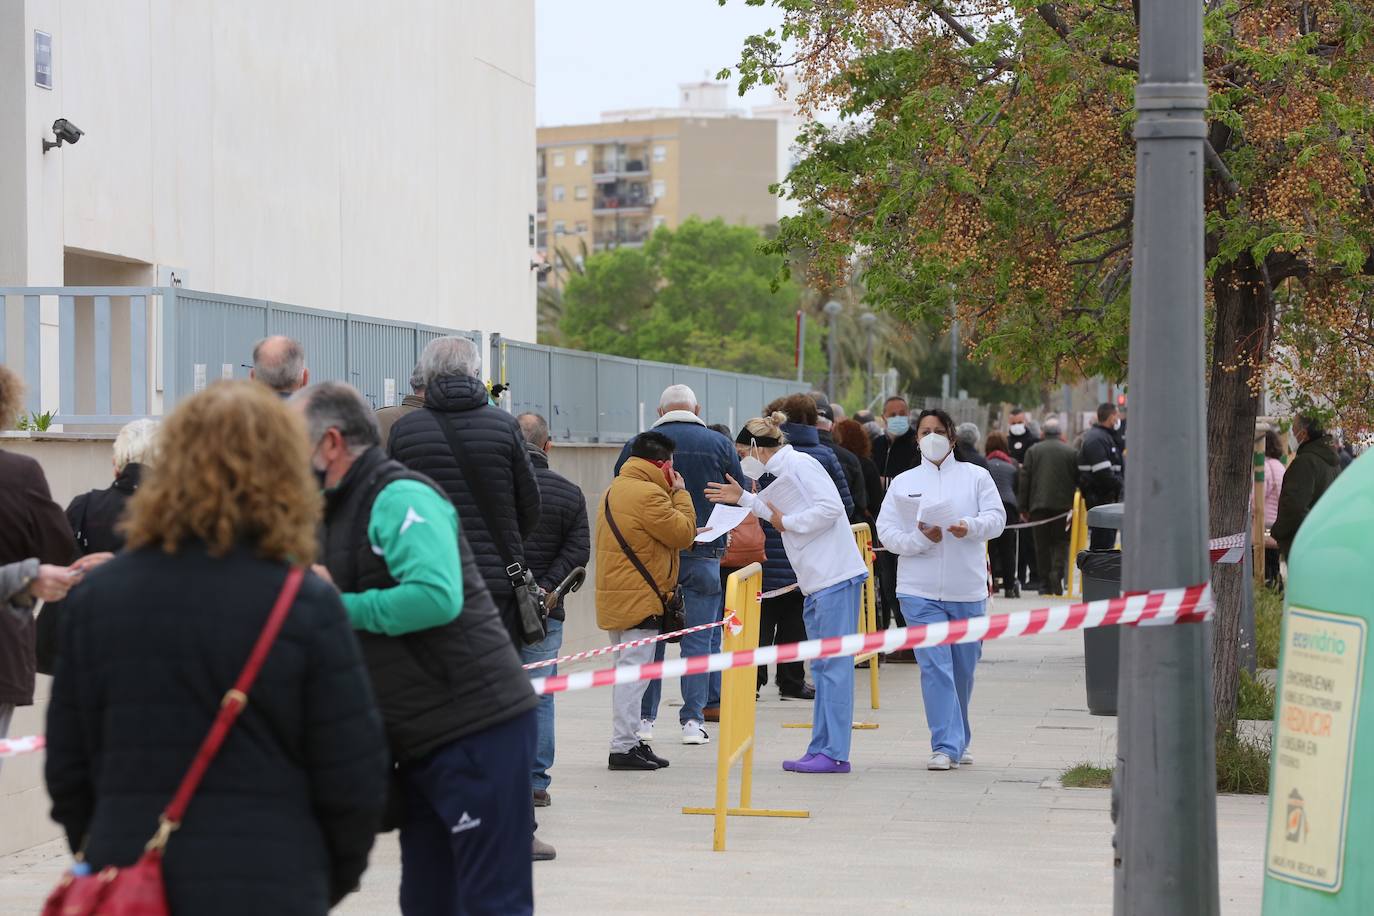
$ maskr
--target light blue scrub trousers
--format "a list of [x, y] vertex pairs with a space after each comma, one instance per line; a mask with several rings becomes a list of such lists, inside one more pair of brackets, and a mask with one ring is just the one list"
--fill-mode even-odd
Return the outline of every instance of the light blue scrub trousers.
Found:
[[[812, 739], [807, 750], [808, 754], [822, 754], [836, 761], [849, 761], [852, 735], [854, 692], [854, 660], [847, 657], [812, 660], [811, 668], [816, 694], [814, 702]], [[808, 639], [842, 636], [857, 632], [862, 589], [867, 577], [866, 573], [815, 592], [804, 599], [803, 614]]]
[[[924, 708], [931, 735], [932, 752], [944, 753], [957, 763], [972, 741], [968, 712], [976, 666], [981, 656], [982, 643], [978, 642], [915, 650], [919, 665]], [[899, 594], [901, 609], [908, 626], [970, 618], [985, 615], [986, 600], [967, 602], [941, 601]]]

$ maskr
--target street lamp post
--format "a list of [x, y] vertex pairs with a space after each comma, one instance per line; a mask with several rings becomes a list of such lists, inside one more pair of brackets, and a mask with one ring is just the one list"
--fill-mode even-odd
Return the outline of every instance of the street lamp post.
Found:
[[828, 352], [827, 398], [833, 401], [835, 397], [836, 377], [838, 316], [843, 309], [843, 305], [838, 300], [829, 300], [822, 309], [829, 319], [828, 342], [827, 348]]
[[864, 386], [864, 397], [866, 406], [872, 398], [871, 388], [875, 376], [874, 365], [874, 341], [875, 329], [878, 319], [876, 315], [871, 312], [864, 312], [859, 318], [866, 331], [866, 372]]
[[[1195, 0], [1145, 0], [1140, 5], [1140, 55], [1135, 136], [1137, 141], [1129, 366], [1131, 399], [1131, 461], [1126, 482], [1123, 589], [1128, 594], [1208, 582], [1203, 346], [1203, 182], [1207, 95], [1202, 71], [1203, 7]], [[1114, 911], [1120, 916], [1167, 913], [1213, 915], [1219, 912], [1215, 784], [1215, 739], [1212, 708], [1209, 623], [1172, 626], [1122, 628], [1118, 752], [1113, 787], [1116, 828]]]

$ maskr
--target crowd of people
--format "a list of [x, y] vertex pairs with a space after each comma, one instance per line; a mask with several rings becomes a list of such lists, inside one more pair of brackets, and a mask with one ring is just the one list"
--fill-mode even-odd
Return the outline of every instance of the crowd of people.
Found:
[[[46, 776], [54, 817], [88, 870], [131, 864], [155, 834], [166, 847], [166, 888], [173, 913], [325, 912], [358, 886], [377, 832], [398, 829], [403, 864], [399, 898], [403, 913], [531, 913], [532, 863], [557, 854], [537, 833], [535, 809], [552, 805], [556, 701], [531, 690], [530, 678], [555, 674], [565, 620], [564, 593], [595, 559], [596, 622], [614, 644], [721, 621], [727, 576], [752, 563], [762, 564], [761, 645], [855, 633], [868, 569], [850, 527], [866, 523], [874, 532], [881, 627], [957, 620], [987, 613], [988, 559], [1005, 595], [1062, 593], [1068, 562], [1065, 518], [1080, 491], [1089, 507], [1121, 500], [1126, 448], [1118, 409], [1105, 403], [1079, 445], [1069, 445], [1055, 416], [1038, 426], [1019, 408], [989, 436], [935, 408], [912, 413], [903, 397], [851, 418], [818, 391], [781, 397], [736, 430], [706, 425], [695, 392], [680, 384], [663, 391], [654, 425], [625, 444], [599, 506], [550, 467], [551, 435], [545, 417], [499, 410], [482, 382], [479, 350], [467, 338], [439, 337], [423, 350], [402, 403], [375, 412], [355, 389], [339, 381], [311, 384], [304, 349], [290, 338], [269, 337], [254, 347], [251, 381], [217, 383], [183, 400], [166, 419], [131, 422], [113, 441], [113, 483], [58, 507], [35, 460], [0, 450], [0, 738], [16, 706], [32, 704], [36, 670], [56, 675], [48, 714]], [[804, 753], [781, 764], [789, 772], [832, 775], [851, 771], [852, 660], [827, 660], [777, 665], [772, 678], [782, 700], [813, 702], [812, 737]], [[981, 647], [977, 643], [916, 652], [934, 772], [972, 764], [970, 704]], [[1264, 507], [1276, 552], [1285, 553], [1302, 518], [1340, 468], [1340, 456], [1315, 419], [1297, 419], [1298, 456], [1283, 470], [1276, 447]], [[657, 680], [613, 687], [608, 769], [646, 772], [670, 766], [654, 744], [664, 685]], [[208, 767], [183, 824], [158, 822], [222, 705], [240, 710], [228, 740]], [[720, 674], [681, 678], [680, 739], [686, 747], [710, 744], [709, 723], [720, 720]], [[248, 695], [231, 687], [260, 637], [272, 647]], [[747, 508], [743, 523], [715, 537], [706, 525], [717, 503]], [[0, 416], [16, 415], [22, 394], [18, 377], [0, 365]], [[719, 651], [719, 626], [681, 637], [684, 657]], [[620, 650], [621, 665], [664, 658], [662, 641]], [[278, 633], [270, 610], [283, 601], [291, 608]]]

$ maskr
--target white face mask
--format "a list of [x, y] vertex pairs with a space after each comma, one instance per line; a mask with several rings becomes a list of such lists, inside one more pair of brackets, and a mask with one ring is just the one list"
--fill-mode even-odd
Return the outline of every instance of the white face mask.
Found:
[[1026, 434], [1026, 425], [1023, 423], [1014, 423], [1009, 426], [1010, 433], [1015, 436], [1020, 436]]
[[948, 438], [937, 433], [931, 433], [919, 439], [919, 448], [924, 458], [936, 463], [940, 462], [950, 453], [950, 442]]
[[760, 479], [766, 472], [766, 467], [763, 461], [752, 455], [743, 458], [740, 462], [742, 472], [751, 479], [756, 480]]

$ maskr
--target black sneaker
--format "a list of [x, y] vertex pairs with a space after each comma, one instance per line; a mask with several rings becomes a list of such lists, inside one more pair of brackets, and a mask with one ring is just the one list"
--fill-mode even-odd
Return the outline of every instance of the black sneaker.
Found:
[[666, 768], [671, 764], [668, 760], [654, 753], [650, 745], [642, 741], [636, 747], [631, 749], [630, 754], [638, 755], [639, 757], [652, 763], [659, 768]]
[[628, 752], [622, 753], [613, 752], [609, 754], [608, 763], [608, 770], [637, 771], [655, 770], [659, 768], [658, 764], [640, 755], [635, 748]]
[[780, 697], [785, 700], [801, 700], [810, 701], [815, 699], [815, 688], [809, 684], [803, 684], [800, 689], [780, 690]]

